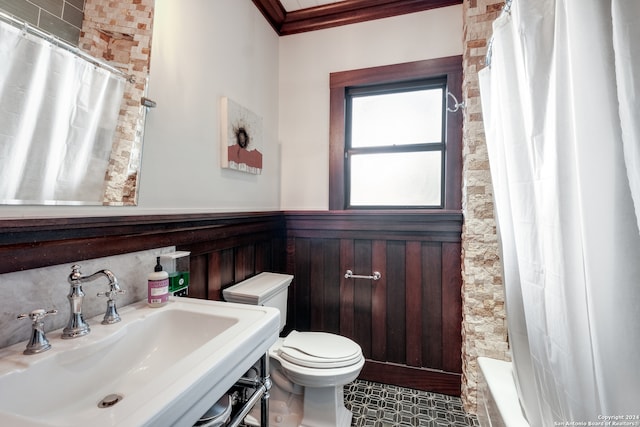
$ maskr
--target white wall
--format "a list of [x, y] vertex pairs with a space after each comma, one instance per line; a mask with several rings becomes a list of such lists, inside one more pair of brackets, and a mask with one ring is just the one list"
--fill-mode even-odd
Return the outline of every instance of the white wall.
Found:
[[329, 161], [329, 73], [334, 72], [415, 61], [462, 54], [462, 6], [453, 6], [423, 12], [312, 32], [280, 37], [280, 111], [279, 132], [282, 154], [282, 182], [281, 205], [282, 210], [328, 209]]
[[[150, 72], [149, 97], [158, 103], [158, 107], [149, 112], [147, 119], [141, 175], [140, 208], [169, 209], [183, 208], [207, 210], [270, 210], [279, 208], [280, 174], [278, 139], [278, 37], [251, 1], [223, 0], [192, 0], [185, 2], [170, 0], [156, 0]], [[220, 99], [225, 95], [263, 118], [263, 172], [259, 176], [220, 168]]]
[[[287, 209], [328, 209], [329, 107], [329, 76], [331, 72], [457, 55], [462, 53], [462, 5], [279, 38], [251, 1], [225, 0], [191, 0], [187, 3], [173, 0], [156, 0], [148, 97], [159, 105], [148, 113], [142, 161], [139, 203], [137, 207], [0, 206], [0, 218], [109, 215], [125, 215], [204, 211], [237, 211]], [[263, 118], [264, 148], [264, 169], [262, 175], [256, 176], [219, 168], [219, 98], [227, 95]]]
[[[156, 0], [148, 97], [157, 102], [157, 108], [150, 110], [147, 116], [141, 168], [139, 202], [138, 207], [0, 206], [0, 218], [146, 214], [185, 211], [242, 211], [279, 209], [280, 191], [280, 157], [278, 141], [278, 36], [251, 1], [225, 0], [192, 0], [185, 2], [170, 0]], [[257, 176], [220, 168], [219, 107], [221, 96], [227, 96], [263, 118], [263, 174]]]

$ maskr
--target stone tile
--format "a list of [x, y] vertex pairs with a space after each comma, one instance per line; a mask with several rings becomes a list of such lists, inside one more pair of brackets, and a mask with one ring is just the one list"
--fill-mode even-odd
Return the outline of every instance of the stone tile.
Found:
[[381, 427], [392, 426], [396, 427], [400, 426], [417, 427], [423, 426], [434, 427], [442, 426], [451, 427], [478, 427], [476, 416], [465, 412], [460, 398], [389, 385], [379, 384], [361, 380], [357, 380], [344, 387], [345, 406], [353, 412], [352, 426], [377, 426]]
[[39, 23], [39, 27], [43, 30], [50, 33], [71, 44], [77, 47], [80, 34], [80, 29], [75, 27], [59, 18], [43, 10], [42, 9]]
[[65, 0], [65, 2], [73, 6], [77, 9], [82, 10], [80, 11], [84, 10], [84, 8], [85, 0]]
[[81, 28], [84, 15], [81, 9], [76, 8], [72, 6], [65, 2], [65, 5], [62, 16], [63, 20], [78, 28]]
[[10, 14], [31, 24], [36, 25], [38, 22], [39, 8], [32, 4], [25, 1], [5, 0], [0, 0], [0, 9]]
[[60, 18], [62, 17], [62, 12], [64, 0], [30, 0], [30, 2], [43, 9], [53, 15]]

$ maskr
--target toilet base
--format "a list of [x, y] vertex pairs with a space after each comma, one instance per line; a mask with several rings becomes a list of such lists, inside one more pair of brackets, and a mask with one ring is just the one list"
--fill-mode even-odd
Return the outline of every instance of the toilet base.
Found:
[[[316, 388], [308, 387], [304, 388], [304, 394], [288, 393], [274, 386], [271, 390], [269, 401], [269, 427], [350, 427], [353, 413], [344, 406], [343, 386], [333, 387]], [[247, 425], [260, 426], [260, 408], [257, 404], [244, 421]]]
[[305, 392], [303, 418], [300, 424], [301, 427], [327, 427], [331, 426], [342, 427], [350, 427], [353, 413], [345, 408], [344, 401], [343, 386], [337, 387], [330, 387], [320, 388], [306, 387]]

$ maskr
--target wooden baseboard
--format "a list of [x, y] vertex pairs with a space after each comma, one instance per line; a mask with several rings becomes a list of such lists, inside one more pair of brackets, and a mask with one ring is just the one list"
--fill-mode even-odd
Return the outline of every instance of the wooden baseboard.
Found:
[[370, 360], [366, 360], [365, 365], [359, 376], [359, 379], [405, 387], [460, 397], [461, 393], [461, 375], [459, 374], [422, 368]]

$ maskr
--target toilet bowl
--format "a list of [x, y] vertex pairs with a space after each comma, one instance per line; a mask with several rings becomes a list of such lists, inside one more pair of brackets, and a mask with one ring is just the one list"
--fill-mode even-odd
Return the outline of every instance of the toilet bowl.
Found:
[[[294, 330], [285, 337], [279, 339], [269, 350], [269, 369], [273, 385], [270, 391], [269, 406], [269, 425], [276, 427], [347, 427], [351, 425], [352, 413], [344, 407], [343, 386], [357, 378], [365, 362], [360, 346], [348, 338], [324, 332], [300, 332]], [[272, 306], [281, 309], [281, 330], [285, 326], [287, 290], [294, 276], [274, 273], [263, 273], [223, 290], [225, 301], [249, 304]], [[245, 418], [245, 423], [258, 426], [260, 417], [258, 406]]]
[[297, 384], [307, 387], [314, 387], [343, 385], [354, 380], [361, 370], [364, 360], [360, 346], [351, 340], [342, 336], [321, 332], [303, 332], [293, 331], [285, 338], [280, 340], [269, 350], [270, 358], [277, 360], [285, 371], [287, 376]]

